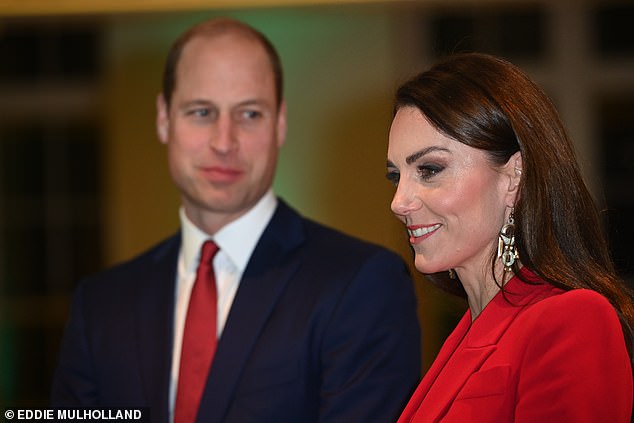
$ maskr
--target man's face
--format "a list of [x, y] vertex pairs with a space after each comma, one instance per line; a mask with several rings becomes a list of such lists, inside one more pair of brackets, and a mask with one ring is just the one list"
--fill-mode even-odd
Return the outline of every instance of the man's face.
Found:
[[212, 38], [201, 36], [191, 39], [184, 48], [176, 72], [176, 83], [169, 109], [161, 95], [157, 102], [157, 127], [160, 140], [167, 145], [170, 174], [181, 193], [184, 208], [190, 220], [200, 228], [211, 233], [242, 215], [252, 207], [272, 185], [279, 150], [284, 141], [286, 129], [285, 105], [278, 106], [272, 69], [264, 49], [255, 41], [233, 34], [223, 34]]

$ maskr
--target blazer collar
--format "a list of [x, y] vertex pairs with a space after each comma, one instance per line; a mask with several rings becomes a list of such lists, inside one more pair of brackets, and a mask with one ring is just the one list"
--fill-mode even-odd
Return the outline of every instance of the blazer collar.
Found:
[[[509, 326], [521, 311], [528, 305], [533, 304], [550, 295], [556, 288], [544, 282], [528, 269], [522, 268], [519, 276], [515, 276], [504, 286], [504, 290], [497, 293], [479, 316], [471, 324], [465, 339], [466, 348], [477, 348], [496, 345]], [[529, 283], [523, 282], [520, 277], [528, 281]]]
[[[543, 282], [527, 269], [522, 269], [519, 273], [532, 284], [521, 281], [518, 276], [513, 277], [505, 286], [504, 290], [498, 293], [475, 320], [471, 323], [471, 312], [467, 311], [441, 349], [437, 357], [403, 413], [404, 421], [414, 416], [421, 403], [426, 399], [432, 385], [434, 385], [433, 398], [425, 403], [424, 413], [429, 416], [443, 416], [446, 411], [469, 376], [478, 370], [486, 359], [494, 352], [500, 339], [517, 316], [526, 306], [532, 304], [549, 295], [555, 288]], [[443, 372], [442, 378], [437, 378]]]
[[304, 232], [303, 219], [283, 202], [279, 201], [275, 214], [262, 235], [246, 268], [228, 317], [226, 325], [216, 351], [201, 403], [198, 416], [198, 421], [217, 422], [222, 421], [233, 396], [246, 361], [277, 302], [299, 265], [297, 261], [292, 259], [291, 254], [304, 240]]

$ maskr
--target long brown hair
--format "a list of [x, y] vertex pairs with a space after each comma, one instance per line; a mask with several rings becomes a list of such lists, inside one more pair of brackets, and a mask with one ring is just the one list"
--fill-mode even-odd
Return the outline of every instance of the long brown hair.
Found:
[[[521, 151], [523, 168], [514, 213], [516, 225], [515, 239], [521, 262], [548, 283], [565, 290], [581, 288], [592, 289], [608, 299], [619, 315], [630, 353], [632, 358], [634, 335], [634, 293], [617, 275], [612, 261], [598, 210], [584, 182], [575, 156], [574, 147], [550, 98], [517, 67], [501, 59], [480, 53], [468, 53], [451, 56], [402, 85], [397, 91], [394, 112], [405, 106], [416, 107], [435, 128], [450, 138], [472, 147], [487, 151], [493, 165], [503, 165], [517, 151]], [[462, 286], [449, 278], [446, 273], [429, 275], [429, 279], [454, 294], [465, 295]], [[517, 263], [513, 271], [518, 274]]]

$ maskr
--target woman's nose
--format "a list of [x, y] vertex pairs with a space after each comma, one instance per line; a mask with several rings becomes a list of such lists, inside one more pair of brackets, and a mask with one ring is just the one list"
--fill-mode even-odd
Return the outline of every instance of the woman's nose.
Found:
[[398, 216], [407, 216], [412, 212], [421, 208], [422, 204], [420, 197], [416, 191], [411, 185], [404, 182], [399, 182], [395, 193], [391, 203], [391, 211]]

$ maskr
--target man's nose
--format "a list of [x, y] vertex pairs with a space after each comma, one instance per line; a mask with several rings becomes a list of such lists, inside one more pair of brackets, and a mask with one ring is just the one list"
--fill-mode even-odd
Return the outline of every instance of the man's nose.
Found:
[[217, 152], [223, 154], [229, 153], [238, 148], [238, 143], [235, 125], [229, 116], [221, 116], [216, 123], [215, 128], [210, 137], [210, 147]]

